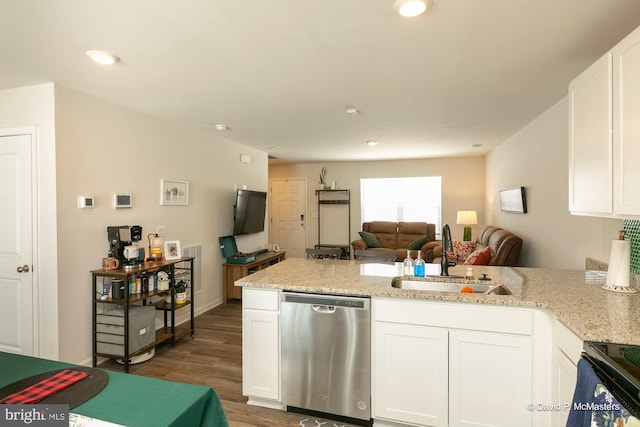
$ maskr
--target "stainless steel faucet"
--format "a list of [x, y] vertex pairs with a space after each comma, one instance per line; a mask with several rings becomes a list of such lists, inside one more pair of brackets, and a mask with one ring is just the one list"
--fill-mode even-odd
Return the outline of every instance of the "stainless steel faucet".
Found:
[[449, 261], [447, 258], [447, 252], [453, 252], [453, 247], [451, 235], [450, 228], [448, 224], [444, 224], [442, 231], [442, 245], [441, 268], [441, 276], [449, 276], [448, 268], [456, 265], [456, 261]]

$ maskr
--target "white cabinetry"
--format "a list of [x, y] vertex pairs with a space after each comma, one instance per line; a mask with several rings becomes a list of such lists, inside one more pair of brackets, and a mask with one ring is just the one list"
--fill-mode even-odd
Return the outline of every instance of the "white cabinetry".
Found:
[[242, 317], [243, 336], [242, 340], [243, 352], [243, 395], [249, 397], [248, 404], [282, 409], [280, 387], [280, 328], [279, 291], [263, 289], [253, 289], [243, 288], [243, 304]]
[[637, 185], [640, 175], [637, 164], [640, 160], [640, 128], [637, 124], [637, 118], [640, 113], [640, 85], [637, 78], [640, 72], [640, 27], [630, 34], [611, 50], [571, 82], [569, 89], [569, 210], [575, 214], [623, 218], [640, 218], [640, 189]]
[[569, 178], [569, 211], [605, 214], [612, 214], [612, 100], [611, 53], [607, 53], [569, 84]]
[[514, 426], [549, 425], [549, 414], [532, 412], [527, 409], [529, 404], [549, 395], [549, 382], [533, 373], [545, 373], [533, 369], [536, 362], [546, 367], [548, 362], [537, 359], [549, 356], [551, 331], [547, 322], [535, 323], [534, 309], [470, 304], [373, 298], [373, 411], [376, 422], [428, 426]]
[[381, 322], [376, 322], [374, 334], [375, 346], [373, 350], [374, 387], [373, 396], [374, 419], [382, 418], [390, 420], [398, 420], [422, 425], [439, 426], [447, 426], [448, 414], [448, 333], [446, 329]]
[[613, 147], [614, 161], [614, 212], [621, 215], [640, 215], [640, 171], [638, 164], [640, 160], [640, 126], [639, 122], [640, 112], [640, 28], [632, 33], [612, 49], [613, 59], [613, 86], [614, 100], [613, 109], [614, 143]]
[[554, 348], [553, 355], [554, 365], [553, 370], [554, 374], [553, 395], [553, 404], [557, 405], [555, 412], [555, 420], [554, 425], [562, 426], [566, 425], [567, 418], [569, 414], [570, 406], [572, 401], [577, 379], [577, 364], [581, 356], [583, 341], [565, 326], [557, 320], [554, 322]]
[[526, 410], [526, 406], [532, 402], [533, 379], [532, 372], [532, 337], [524, 336], [472, 331], [461, 331], [455, 330], [450, 332], [449, 368], [449, 400], [450, 426], [532, 426], [532, 412]]

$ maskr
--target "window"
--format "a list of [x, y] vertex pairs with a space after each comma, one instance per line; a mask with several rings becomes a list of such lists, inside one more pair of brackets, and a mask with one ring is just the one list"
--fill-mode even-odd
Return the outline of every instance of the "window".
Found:
[[436, 238], [440, 238], [441, 228], [441, 176], [432, 177], [378, 178], [360, 179], [361, 199], [361, 223], [373, 221], [388, 221], [399, 222], [422, 221], [435, 224], [436, 232]]

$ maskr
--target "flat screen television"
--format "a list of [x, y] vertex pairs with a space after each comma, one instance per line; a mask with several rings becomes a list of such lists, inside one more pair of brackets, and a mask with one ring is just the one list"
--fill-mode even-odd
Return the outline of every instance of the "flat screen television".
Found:
[[264, 231], [267, 192], [238, 189], [236, 195], [236, 202], [234, 208], [234, 223], [233, 236], [239, 235], [255, 233]]

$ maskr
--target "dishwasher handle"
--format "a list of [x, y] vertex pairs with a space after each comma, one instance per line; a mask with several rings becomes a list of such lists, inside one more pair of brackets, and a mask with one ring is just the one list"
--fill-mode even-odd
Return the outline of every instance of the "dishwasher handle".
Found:
[[322, 305], [312, 304], [311, 307], [314, 312], [321, 314], [334, 314], [336, 310], [336, 306], [332, 306]]
[[328, 306], [336, 308], [340, 308], [359, 309], [368, 311], [370, 308], [370, 301], [369, 297], [360, 297], [346, 296], [328, 295], [314, 294], [295, 292], [288, 292], [284, 291], [281, 296], [281, 302], [284, 304], [294, 303], [295, 304], [303, 304], [319, 306]]

